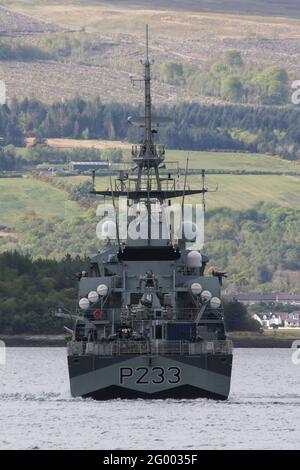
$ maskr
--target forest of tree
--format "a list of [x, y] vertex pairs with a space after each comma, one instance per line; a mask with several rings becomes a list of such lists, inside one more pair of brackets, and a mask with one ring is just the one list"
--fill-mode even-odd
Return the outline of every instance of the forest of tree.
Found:
[[23, 45], [20, 43], [16, 43], [12, 44], [11, 42], [4, 41], [0, 41], [0, 61], [20, 60], [24, 61], [28, 60], [45, 60], [51, 58], [50, 54], [46, 52], [35, 46]]
[[229, 102], [274, 105], [278, 105], [287, 104], [289, 97], [289, 77], [288, 73], [284, 68], [277, 65], [270, 66], [258, 69], [255, 65], [250, 66], [245, 64], [242, 57], [241, 52], [235, 49], [226, 49], [222, 58], [217, 62], [212, 63], [211, 58], [200, 69], [194, 65], [189, 65], [179, 62], [166, 62], [161, 65], [157, 73], [157, 78], [173, 85], [185, 85], [193, 92], [200, 95], [219, 97]]
[[0, 171], [14, 171], [23, 168], [24, 164], [23, 160], [17, 156], [15, 149], [13, 145], [10, 145], [2, 149], [0, 146]]
[[54, 333], [62, 332], [62, 323], [51, 315], [52, 310], [63, 305], [70, 310], [75, 307], [77, 297], [76, 282], [74, 278], [74, 273], [82, 269], [83, 261], [78, 258], [73, 260], [69, 255], [59, 262], [52, 260], [38, 260], [34, 262], [28, 257], [15, 252], [0, 254], [0, 295], [1, 299], [0, 312], [0, 329], [3, 334], [16, 334], [25, 332], [36, 333]]
[[11, 61], [18, 60], [23, 61], [46, 60], [60, 60], [68, 58], [76, 58], [86, 52], [94, 52], [100, 50], [103, 46], [102, 42], [97, 39], [92, 38], [90, 34], [80, 33], [68, 35], [64, 32], [62, 33], [56, 33], [46, 37], [41, 36], [38, 40], [35, 45], [27, 44], [22, 40], [16, 39], [12, 40], [3, 38], [0, 42], [0, 60], [5, 61]]
[[[67, 149], [57, 149], [49, 147], [43, 144], [39, 144], [32, 147], [27, 147], [21, 154], [16, 150], [18, 149], [11, 144], [4, 147], [0, 147], [0, 171], [16, 171], [24, 169], [31, 169], [37, 165], [48, 168], [50, 164], [66, 164], [71, 161], [108, 161], [112, 163], [120, 163], [123, 159], [123, 154], [122, 149], [116, 148], [112, 148], [100, 150], [87, 148]], [[98, 170], [95, 174], [102, 174], [102, 170]]]
[[[300, 209], [282, 208], [270, 203], [264, 203], [250, 209], [242, 211], [236, 211], [229, 209], [216, 209], [207, 213], [205, 227], [205, 249], [209, 255], [213, 264], [228, 271], [230, 283], [238, 289], [255, 290], [270, 292], [276, 290], [289, 291], [294, 289], [298, 290], [298, 273], [300, 269]], [[289, 283], [294, 274], [294, 280], [293, 286]]]
[[[270, 292], [276, 290], [287, 291], [299, 291], [300, 251], [300, 209], [284, 208], [272, 204], [266, 203], [247, 210], [240, 211], [223, 208], [208, 211], [205, 220], [205, 243], [203, 252], [209, 256], [210, 260], [209, 266], [219, 270], [224, 270], [228, 272], [227, 286], [238, 290]], [[76, 185], [71, 189], [70, 197], [74, 200], [79, 200], [87, 208], [82, 215], [63, 220], [57, 217], [45, 220], [33, 211], [26, 211], [19, 224], [18, 239], [11, 239], [7, 237], [0, 238], [0, 252], [11, 250], [17, 250], [22, 254], [59, 260], [67, 253], [74, 257], [78, 256], [83, 257], [87, 254], [93, 254], [103, 247], [103, 242], [96, 238], [96, 226], [100, 220], [96, 215], [96, 209], [87, 198], [88, 187]]]
[[[279, 155], [286, 159], [295, 160], [300, 159], [300, 110], [292, 106], [278, 107], [273, 106], [219, 105], [211, 106], [194, 103], [183, 103], [176, 106], [158, 108], [154, 111], [156, 115], [170, 117], [173, 123], [160, 128], [160, 141], [170, 148], [196, 150], [219, 149], [264, 152]], [[0, 137], [4, 137], [4, 144], [23, 145], [25, 136], [48, 137], [66, 137], [78, 139], [86, 138], [117, 140], [127, 139], [131, 142], [138, 142], [141, 137], [141, 131], [137, 128], [129, 125], [127, 120], [128, 116], [142, 115], [142, 109], [120, 104], [103, 104], [99, 97], [92, 102], [76, 98], [72, 100], [46, 105], [38, 101], [26, 99], [20, 102], [13, 100], [10, 106], [5, 105], [0, 108]]]
[[[0, 329], [2, 334], [36, 333], [49, 334], [63, 333], [63, 326], [66, 322], [53, 317], [53, 311], [59, 307], [63, 307], [74, 312], [77, 305], [77, 283], [75, 274], [85, 268], [87, 262], [79, 257], [71, 258], [68, 254], [60, 261], [38, 259], [34, 261], [28, 256], [21, 255], [17, 252], [7, 252], [0, 255]], [[259, 330], [259, 325], [248, 314], [244, 306], [235, 301], [225, 305], [225, 313], [228, 330]]]

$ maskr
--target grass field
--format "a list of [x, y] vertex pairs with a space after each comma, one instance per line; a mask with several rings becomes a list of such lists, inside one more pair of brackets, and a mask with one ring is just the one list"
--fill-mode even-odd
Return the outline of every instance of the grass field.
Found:
[[[228, 207], [239, 210], [250, 208], [261, 202], [269, 202], [277, 204], [283, 207], [290, 207], [299, 208], [300, 194], [300, 177], [278, 176], [255, 176], [217, 175], [209, 175], [207, 178], [207, 187], [213, 189], [218, 184], [218, 191], [207, 195], [207, 210], [219, 207]], [[191, 187], [197, 187], [196, 177], [189, 178]], [[201, 180], [198, 176], [198, 186]]]
[[[250, 208], [261, 202], [268, 202], [275, 203], [283, 207], [290, 207], [299, 208], [300, 194], [300, 175], [299, 166], [277, 158], [264, 155], [252, 154], [239, 154], [204, 152], [189, 152], [190, 168], [239, 169], [272, 170], [284, 171], [288, 170], [299, 171], [299, 176], [249, 175], [207, 175], [206, 184], [210, 190], [214, 190], [218, 185], [218, 191], [206, 194], [207, 211], [217, 208], [226, 207], [238, 210]], [[82, 214], [84, 210], [76, 203], [68, 199], [67, 193], [30, 177], [21, 179], [0, 179], [1, 208], [0, 215], [0, 224], [6, 227], [12, 232], [11, 236], [17, 235], [21, 228], [21, 219], [25, 216], [27, 211], [34, 211], [45, 220], [50, 220], [54, 217], [65, 219]], [[181, 168], [185, 167], [187, 152], [170, 150], [167, 157], [171, 161], [178, 161]], [[88, 176], [72, 176], [74, 177], [57, 178], [69, 184], [78, 184], [91, 178]], [[110, 188], [109, 177], [96, 177], [96, 185], [98, 189], [106, 189]], [[187, 180], [190, 188], [197, 188], [201, 186], [201, 179], [199, 175], [190, 175]], [[195, 202], [200, 200], [199, 196], [191, 198], [190, 202]], [[183, 186], [184, 177], [182, 175], [180, 179]], [[1, 238], [5, 237], [5, 232], [1, 233]], [[172, 164], [174, 169], [178, 164]], [[176, 170], [172, 173], [176, 176]]]
[[[239, 210], [248, 209], [261, 202], [268, 202], [275, 203], [283, 207], [288, 207], [299, 208], [300, 194], [300, 177], [280, 176], [261, 176], [247, 175], [243, 176], [233, 175], [208, 175], [206, 178], [206, 186], [211, 190], [215, 190], [218, 185], [218, 191], [207, 194], [206, 198], [208, 210], [221, 207], [227, 207]], [[96, 177], [96, 186], [98, 190], [105, 190], [110, 188], [109, 177]], [[189, 176], [187, 182], [191, 188], [199, 188], [201, 185], [201, 176]], [[89, 176], [75, 176], [67, 179], [69, 183], [78, 184], [86, 180], [90, 180]], [[193, 202], [197, 201], [197, 196], [185, 199]], [[184, 178], [180, 177], [183, 185]]]
[[[188, 169], [200, 169], [204, 168], [207, 170], [211, 169], [220, 170], [240, 170], [255, 171], [286, 172], [290, 171], [300, 173], [300, 161], [292, 161], [284, 160], [279, 157], [255, 153], [249, 153], [235, 152], [237, 153], [225, 152], [197, 151], [189, 151], [166, 149], [166, 161], [171, 170], [178, 167], [182, 169], [186, 169], [186, 159], [189, 158]], [[112, 148], [122, 148], [126, 163], [131, 161], [131, 144], [125, 141], [99, 140], [53, 139], [55, 138], [47, 139], [47, 144], [51, 147], [61, 149], [65, 148], [69, 149], [74, 148], [95, 148], [101, 150]], [[27, 139], [29, 144], [33, 139]]]
[[[300, 196], [300, 164], [296, 162], [290, 162], [279, 158], [261, 154], [218, 152], [192, 152], [173, 150], [168, 150], [167, 155], [168, 168], [173, 171], [173, 175], [176, 176], [177, 167], [184, 169], [186, 165], [186, 158], [189, 157], [189, 169], [196, 169], [237, 170], [260, 171], [290, 171], [297, 172], [299, 176], [270, 175], [206, 175], [206, 186], [213, 191], [217, 186], [219, 190], [206, 196], [208, 210], [220, 207], [229, 207], [239, 210], [250, 208], [261, 202], [268, 202], [275, 203], [283, 207], [299, 207]], [[201, 175], [189, 175], [187, 181], [191, 188], [198, 188], [201, 184]], [[96, 177], [96, 183], [97, 189], [106, 189], [110, 187], [109, 177]], [[90, 179], [90, 176], [80, 176], [67, 177], [68, 184], [77, 184]], [[129, 162], [129, 152], [125, 151], [125, 155]], [[182, 174], [181, 181], [183, 186], [184, 177]], [[120, 169], [123, 165], [117, 165]], [[196, 197], [190, 199], [195, 201]]]
[[[291, 162], [267, 155], [242, 153], [200, 152], [188, 152], [169, 150], [167, 160], [178, 160], [180, 168], [185, 168], [187, 154], [189, 157], [189, 168], [193, 169], [198, 168], [226, 170], [271, 171], [294, 171], [299, 173], [299, 176], [251, 175], [207, 175], [206, 180], [208, 188], [213, 190], [218, 185], [218, 191], [214, 193], [208, 194], [206, 198], [208, 210], [218, 207], [229, 207], [239, 210], [249, 208], [260, 202], [269, 202], [276, 203], [284, 207], [299, 207], [300, 197], [300, 166], [299, 162]], [[188, 176], [188, 184], [192, 187], [198, 187], [202, 184], [200, 176]]]
[[231, 170], [248, 170], [271, 171], [297, 171], [300, 175], [300, 162], [292, 162], [275, 157], [261, 154], [249, 153], [212, 152], [187, 151], [167, 150], [167, 156], [166, 161], [178, 161], [179, 167], [184, 169], [186, 166], [186, 158], [189, 157], [189, 169], [196, 169], [203, 168], [208, 169]]
[[33, 210], [46, 221], [54, 217], [59, 217], [62, 219], [78, 215], [83, 211], [77, 203], [68, 200], [67, 194], [63, 191], [52, 187], [44, 183], [31, 178], [25, 179], [0, 179], [1, 208], [0, 215], [0, 224], [8, 227], [17, 231], [20, 223], [21, 218], [25, 216], [27, 211]]
[[[68, 149], [89, 148], [93, 148], [101, 150], [111, 148], [121, 148], [124, 150], [132, 148], [130, 143], [123, 141], [101, 140], [82, 140], [63, 138], [50, 138], [46, 140], [48, 145], [53, 148], [62, 149]], [[33, 144], [33, 138], [27, 138], [27, 144]]]

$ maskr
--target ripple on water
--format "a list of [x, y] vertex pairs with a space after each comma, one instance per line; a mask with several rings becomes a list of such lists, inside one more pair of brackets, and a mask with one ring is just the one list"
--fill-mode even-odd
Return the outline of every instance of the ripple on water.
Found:
[[179, 449], [263, 448], [267, 449], [298, 448], [300, 439], [300, 368], [291, 363], [289, 350], [263, 349], [235, 350], [234, 355], [231, 393], [228, 401], [217, 401], [205, 399], [187, 400], [114, 400], [103, 402], [96, 402], [91, 399], [74, 398], [70, 396], [65, 348], [9, 348], [7, 354], [7, 364], [5, 368], [0, 367], [0, 405], [1, 425], [6, 430], [0, 441], [0, 448], [19, 449], [85, 449]]

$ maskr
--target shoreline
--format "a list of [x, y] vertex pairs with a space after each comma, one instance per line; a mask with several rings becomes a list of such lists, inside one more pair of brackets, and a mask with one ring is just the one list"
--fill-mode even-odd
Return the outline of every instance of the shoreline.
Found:
[[[298, 338], [294, 337], [276, 337], [276, 335], [270, 336], [243, 334], [236, 334], [230, 333], [227, 338], [232, 340], [235, 348], [291, 348], [293, 342]], [[4, 342], [6, 347], [65, 347], [67, 343], [64, 335], [4, 335], [0, 336], [0, 340]], [[298, 340], [300, 340], [300, 336], [299, 335]]]
[[11, 347], [64, 347], [67, 343], [65, 339], [65, 335], [33, 335], [22, 334], [18, 335], [4, 335], [0, 336], [0, 340], [2, 340], [8, 348]]

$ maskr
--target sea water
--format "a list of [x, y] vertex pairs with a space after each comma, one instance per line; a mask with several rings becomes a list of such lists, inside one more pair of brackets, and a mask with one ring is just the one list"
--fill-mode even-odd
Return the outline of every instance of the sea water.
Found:
[[295, 365], [292, 360], [292, 349], [235, 349], [234, 354], [231, 392], [228, 401], [217, 401], [205, 399], [183, 400], [116, 400], [97, 402], [90, 399], [72, 398], [69, 389], [66, 348], [7, 348], [6, 365], [0, 365], [0, 449], [178, 449], [182, 450], [203, 449], [300, 449], [300, 365]]

